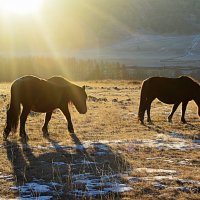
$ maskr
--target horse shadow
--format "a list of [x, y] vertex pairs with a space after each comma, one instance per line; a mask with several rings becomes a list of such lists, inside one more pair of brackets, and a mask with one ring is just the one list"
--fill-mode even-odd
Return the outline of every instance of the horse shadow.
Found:
[[70, 135], [75, 145], [67, 146], [61, 145], [58, 141], [54, 140], [50, 137], [46, 137], [49, 143], [49, 146], [31, 146], [27, 143], [25, 144], [14, 141], [6, 141], [5, 146], [4, 144], [7, 153], [7, 157], [12, 166], [15, 186], [14, 189], [20, 198], [34, 198], [57, 199], [76, 199], [107, 198], [110, 196], [119, 198], [120, 200], [123, 193], [116, 192], [116, 187], [122, 192], [121, 184], [124, 188], [124, 182], [123, 178], [119, 176], [119, 174], [127, 171], [130, 167], [129, 163], [120, 155], [113, 151], [108, 145], [101, 143], [96, 143], [86, 144], [82, 143], [75, 133]]
[[196, 130], [198, 133], [194, 135], [195, 134], [191, 135], [188, 135], [183, 133], [170, 130], [165, 127], [159, 125], [153, 124], [155, 123], [152, 123], [148, 124], [144, 124], [144, 126], [148, 128], [151, 132], [152, 131], [156, 132], [160, 134], [164, 134], [174, 138], [181, 139], [179, 138], [184, 139], [190, 139], [194, 140], [198, 139], [199, 141], [200, 137], [200, 133], [199, 135], [200, 130], [200, 126], [191, 124], [192, 123], [181, 124], [183, 127], [183, 129], [190, 130]]

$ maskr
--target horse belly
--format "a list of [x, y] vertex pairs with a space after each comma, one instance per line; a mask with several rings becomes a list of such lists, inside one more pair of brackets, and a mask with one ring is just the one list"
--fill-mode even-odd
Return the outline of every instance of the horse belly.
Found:
[[41, 102], [37, 102], [32, 105], [31, 110], [35, 112], [42, 112], [42, 113], [51, 111], [57, 108], [57, 106], [55, 104], [47, 102], [43, 102], [39, 101]]
[[162, 102], [168, 104], [174, 104], [178, 102], [181, 102], [182, 101], [181, 98], [172, 96], [170, 95], [166, 96], [158, 96], [157, 98]]

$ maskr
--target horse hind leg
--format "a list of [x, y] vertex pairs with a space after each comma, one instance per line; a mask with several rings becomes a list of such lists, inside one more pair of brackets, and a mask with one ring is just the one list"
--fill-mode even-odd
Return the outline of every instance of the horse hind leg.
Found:
[[3, 140], [6, 141], [8, 137], [10, 132], [11, 132], [11, 126], [8, 122], [3, 132]]
[[28, 137], [25, 130], [25, 125], [29, 112], [30, 114], [30, 109], [23, 107], [22, 114], [21, 112], [20, 119], [20, 136], [23, 142], [26, 142], [28, 139]]
[[11, 118], [10, 114], [10, 110], [8, 110], [7, 113], [6, 127], [4, 128], [3, 135], [3, 140], [6, 141], [8, 137], [10, 132], [11, 132], [11, 122], [10, 118]]
[[169, 116], [168, 117], [168, 122], [172, 122], [172, 119], [173, 115], [177, 109], [180, 104], [181, 103], [175, 103]]
[[182, 102], [182, 114], [181, 119], [182, 123], [187, 123], [185, 119], [185, 113], [188, 102], [189, 101], [185, 102]]
[[48, 124], [51, 119], [52, 114], [52, 110], [51, 112], [47, 112], [45, 118], [45, 120], [44, 124], [42, 128], [43, 136], [49, 136], [48, 128]]
[[140, 103], [138, 114], [138, 120], [142, 123], [140, 124], [144, 124], [144, 118], [145, 112], [147, 108], [147, 100], [145, 99], [146, 100], [141, 100]]

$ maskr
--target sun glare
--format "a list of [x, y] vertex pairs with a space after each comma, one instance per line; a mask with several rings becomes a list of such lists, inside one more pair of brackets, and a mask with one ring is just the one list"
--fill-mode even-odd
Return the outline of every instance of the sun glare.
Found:
[[0, 9], [4, 12], [8, 14], [8, 13], [19, 14], [19, 15], [32, 14], [37, 13], [37, 12], [41, 7], [44, 0], [0, 0]]

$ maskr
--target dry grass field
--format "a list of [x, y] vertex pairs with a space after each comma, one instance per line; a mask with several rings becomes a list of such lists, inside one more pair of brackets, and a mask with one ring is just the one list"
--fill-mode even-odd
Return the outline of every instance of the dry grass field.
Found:
[[[180, 120], [181, 108], [174, 114], [173, 123], [168, 123], [166, 119], [173, 106], [164, 104], [158, 101], [153, 102], [151, 111], [153, 124], [145, 123], [144, 127], [138, 123], [137, 116], [141, 83], [136, 81], [108, 81], [90, 81], [76, 84], [81, 85], [85, 84], [88, 96], [88, 111], [85, 115], [81, 115], [76, 111], [74, 105], [69, 105], [75, 130], [75, 134], [69, 134], [67, 130], [66, 121], [60, 111], [56, 110], [49, 125], [49, 137], [43, 137], [41, 129], [44, 119], [44, 114], [34, 113], [30, 114], [27, 121], [27, 132], [29, 139], [28, 144], [22, 144], [18, 133], [9, 135], [8, 141], [3, 142], [1, 133], [0, 138], [0, 199], [38, 199], [42, 200], [55, 199], [124, 199], [158, 199], [162, 200], [171, 199], [200, 199], [200, 120], [197, 114], [197, 108], [193, 101], [189, 103], [186, 113], [187, 124], [182, 124]], [[6, 113], [6, 107], [9, 102], [10, 94], [10, 83], [0, 84], [0, 129], [4, 128]]]

